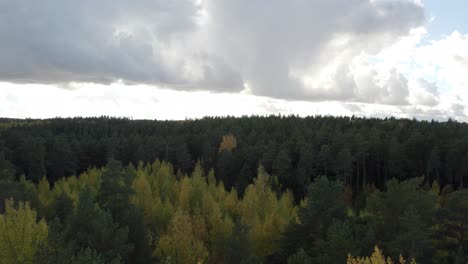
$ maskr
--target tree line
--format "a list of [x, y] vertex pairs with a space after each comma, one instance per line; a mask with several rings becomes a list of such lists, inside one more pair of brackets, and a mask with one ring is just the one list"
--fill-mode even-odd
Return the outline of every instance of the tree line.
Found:
[[136, 164], [140, 161], [151, 162], [157, 159], [169, 162], [178, 170], [187, 173], [194, 169], [196, 162], [200, 161], [205, 170], [213, 168], [217, 179], [224, 182], [227, 188], [235, 187], [242, 192], [254, 179], [258, 165], [262, 165], [267, 173], [276, 177], [280, 190], [291, 190], [297, 202], [305, 197], [307, 187], [317, 176], [325, 175], [331, 179], [338, 179], [357, 192], [370, 185], [382, 189], [390, 179], [406, 180], [416, 177], [423, 177], [426, 184], [437, 182], [440, 186], [465, 187], [468, 174], [468, 125], [451, 120], [447, 122], [423, 121], [390, 118], [384, 119], [373, 119], [350, 117], [318, 117], [275, 116], [263, 117], [253, 116], [238, 118], [206, 118], [198, 120], [166, 121], [133, 120], [107, 117], [37, 120], [0, 119], [0, 176], [18, 178], [22, 175], [37, 183], [44, 175], [52, 183], [61, 178], [79, 174], [92, 167], [103, 167], [110, 157], [119, 160], [126, 164]]

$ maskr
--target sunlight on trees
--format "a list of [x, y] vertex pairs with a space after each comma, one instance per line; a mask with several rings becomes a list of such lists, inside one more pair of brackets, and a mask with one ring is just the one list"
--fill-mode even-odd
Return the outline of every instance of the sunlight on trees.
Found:
[[350, 255], [349, 254], [347, 264], [399, 264], [407, 264], [405, 263], [412, 264], [416, 264], [415, 260], [413, 259], [409, 262], [407, 262], [404, 258], [400, 256], [398, 260], [398, 262], [394, 262], [393, 260], [389, 258], [385, 258], [382, 251], [376, 246], [374, 252], [371, 257], [358, 257], [356, 258]]
[[17, 263], [30, 264], [35, 263], [35, 255], [42, 244], [46, 241], [48, 234], [48, 228], [46, 222], [43, 220], [37, 221], [37, 214], [35, 210], [31, 209], [29, 203], [19, 202], [16, 207], [13, 199], [5, 201], [5, 213], [0, 215], [0, 263], [5, 264]]

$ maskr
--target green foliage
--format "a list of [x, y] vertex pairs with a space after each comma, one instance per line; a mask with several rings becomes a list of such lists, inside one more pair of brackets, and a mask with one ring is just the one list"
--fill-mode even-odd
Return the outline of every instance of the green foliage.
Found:
[[355, 254], [359, 252], [359, 246], [358, 242], [360, 238], [354, 235], [354, 231], [349, 223], [342, 221], [335, 220], [328, 228], [324, 240], [317, 241], [316, 245], [315, 250], [318, 254], [316, 257], [316, 263], [344, 263], [346, 260], [346, 256], [350, 253]]
[[248, 229], [243, 223], [236, 222], [233, 229], [232, 234], [228, 238], [225, 245], [226, 249], [223, 257], [221, 262], [226, 264], [249, 263], [258, 263], [261, 261], [255, 255], [250, 241], [248, 237]]
[[73, 151], [70, 143], [64, 135], [58, 135], [48, 144], [46, 164], [46, 168], [47, 174], [50, 179], [54, 181], [59, 179], [65, 176], [70, 176], [75, 174], [77, 166], [77, 160], [76, 156]]
[[7, 159], [6, 158], [4, 153], [0, 151], [0, 181], [10, 181], [14, 179], [15, 177], [16, 172], [13, 164]]
[[[285, 233], [282, 240], [283, 248], [283, 255], [288, 256], [292, 254], [300, 248], [304, 248], [313, 252], [312, 256], [320, 263], [322, 263], [320, 259], [325, 258], [328, 253], [324, 251], [326, 247], [333, 247], [330, 243], [326, 242], [328, 235], [332, 240], [335, 232], [348, 232], [341, 230], [338, 226], [338, 222], [335, 222], [336, 226], [329, 228], [335, 221], [340, 221], [345, 219], [347, 215], [346, 205], [343, 198], [344, 188], [340, 182], [330, 181], [325, 177], [318, 177], [308, 188], [308, 195], [304, 206], [299, 208], [299, 222], [291, 224]], [[339, 250], [345, 250], [343, 259], [352, 248], [342, 248]], [[344, 242], [349, 245], [349, 242]]]
[[[392, 264], [396, 263], [390, 258], [385, 258], [382, 251], [376, 246], [375, 249], [374, 253], [369, 257], [358, 257], [356, 258], [351, 255], [348, 256], [347, 264]], [[407, 262], [401, 255], [398, 259], [398, 264], [403, 264], [407, 263]], [[413, 258], [410, 263], [411, 264], [416, 264], [416, 262]]]
[[[19, 181], [4, 181], [0, 180], [0, 201], [3, 201], [7, 199], [12, 199], [16, 201], [20, 201], [29, 202], [33, 207], [37, 206], [38, 202], [36, 195], [35, 196], [36, 190], [36, 186], [30, 182], [26, 181], [22, 176]], [[0, 212], [4, 212], [5, 208], [4, 207], [4, 202], [0, 202]]]
[[77, 251], [88, 248], [94, 250], [102, 256], [104, 260], [108, 262], [113, 261], [118, 258], [126, 259], [132, 249], [132, 245], [128, 244], [128, 227], [121, 227], [113, 221], [112, 216], [109, 212], [102, 209], [93, 201], [93, 197], [90, 189], [85, 189], [80, 195], [78, 205], [75, 212], [72, 216], [70, 220], [68, 229], [66, 233], [66, 238], [73, 246]]
[[203, 243], [204, 242], [197, 238], [197, 234], [196, 225], [189, 215], [185, 214], [181, 211], [177, 211], [170, 222], [167, 234], [161, 237], [158, 242], [158, 246], [155, 253], [163, 262], [176, 263], [202, 263], [206, 261], [208, 257], [208, 251]]
[[367, 212], [374, 223], [378, 239], [384, 250], [394, 257], [396, 257], [400, 254], [408, 258], [414, 258], [421, 261], [429, 262], [431, 258], [430, 252], [433, 252], [431, 238], [433, 234], [432, 226], [436, 211], [437, 198], [434, 193], [421, 188], [422, 179], [414, 179], [401, 182], [394, 180], [390, 180], [387, 184], [387, 191], [383, 192], [377, 191], [370, 196], [367, 203]]
[[311, 257], [301, 248], [297, 253], [289, 257], [287, 261], [287, 264], [312, 264], [313, 262]]
[[436, 230], [438, 238], [438, 251], [439, 263], [466, 263], [468, 260], [468, 238], [466, 238], [466, 234], [468, 234], [468, 190], [462, 190], [460, 191], [454, 192], [448, 195], [445, 202], [439, 211], [437, 217], [438, 223], [436, 226]]
[[[47, 222], [47, 236], [27, 254], [37, 263], [318, 263], [344, 263], [348, 255], [369, 256], [377, 243], [394, 260], [401, 254], [408, 259], [416, 258], [420, 263], [465, 263], [467, 259], [466, 226], [465, 222], [467, 194], [463, 189], [467, 172], [468, 126], [452, 122], [447, 123], [324, 117], [251, 117], [160, 122], [102, 118], [37, 121], [25, 121], [0, 129], [0, 198], [26, 202], [36, 211], [41, 221], [34, 220], [35, 226]], [[372, 262], [372, 257], [358, 259], [356, 263], [391, 263], [376, 251], [373, 255], [381, 262]], [[10, 231], [1, 229], [0, 237]], [[425, 174], [420, 180], [413, 177]], [[0, 204], [0, 212], [6, 213]]]
[[[144, 221], [148, 226], [151, 234], [161, 234], [155, 244], [156, 248], [155, 255], [164, 260], [177, 258], [177, 261], [199, 258], [210, 263], [219, 263], [228, 256], [232, 254], [231, 248], [236, 246], [240, 238], [233, 239], [233, 236], [245, 236], [248, 243], [242, 242], [244, 246], [248, 244], [251, 257], [240, 259], [243, 261], [248, 259], [253, 260], [258, 257], [263, 258], [279, 249], [277, 241], [282, 231], [295, 215], [292, 195], [286, 192], [278, 198], [272, 190], [270, 184], [270, 176], [260, 168], [258, 176], [253, 183], [247, 187], [243, 199], [238, 199], [236, 190], [226, 191], [222, 183], [217, 183], [212, 174], [206, 178], [200, 164], [196, 166], [190, 177], [184, 176], [179, 179], [171, 172], [172, 168], [169, 164], [156, 162], [149, 167], [140, 167], [136, 172], [136, 176], [132, 185], [135, 191], [131, 199], [134, 205], [142, 210]], [[235, 219], [242, 219], [242, 224], [247, 229], [240, 235], [233, 235], [235, 224]], [[187, 252], [199, 252], [187, 254], [180, 251], [181, 236], [186, 242], [193, 241], [185, 246]], [[174, 221], [183, 222], [179, 219], [184, 219], [184, 225], [175, 224]], [[180, 233], [182, 226], [185, 231]]]
[[46, 175], [45, 158], [46, 153], [46, 149], [42, 138], [33, 136], [24, 137], [20, 142], [17, 149], [17, 155], [22, 165], [20, 172], [22, 172], [28, 176], [32, 181], [38, 182], [42, 177]]
[[26, 178], [37, 182], [46, 174], [51, 185], [62, 178], [82, 173], [93, 167], [103, 167], [110, 158], [120, 159], [124, 165], [151, 162], [157, 159], [169, 162], [184, 174], [194, 169], [195, 161], [200, 160], [205, 171], [214, 167], [217, 180], [223, 182], [227, 189], [236, 187], [240, 195], [255, 176], [258, 163], [262, 164], [268, 173], [277, 177], [282, 190], [292, 190], [297, 202], [304, 198], [307, 186], [317, 175], [324, 175], [334, 179], [341, 179], [345, 184], [358, 189], [365, 185], [373, 185], [383, 190], [387, 180], [393, 178], [404, 180], [424, 175], [427, 183], [436, 182], [466, 187], [467, 159], [468, 125], [456, 122], [432, 122], [400, 119], [372, 119], [351, 117], [326, 117], [318, 116], [302, 118], [294, 116], [275, 116], [263, 117], [253, 116], [238, 118], [206, 118], [198, 120], [174, 121], [140, 121], [107, 117], [40, 120], [2, 120], [0, 132], [0, 150], [16, 178], [24, 174]]
[[93, 264], [103, 264], [105, 263], [103, 259], [97, 252], [92, 250], [88, 248], [86, 248], [78, 253], [76, 257], [75, 255], [71, 260], [71, 264], [88, 264], [86, 263]]
[[39, 264], [60, 263], [68, 263], [74, 256], [76, 250], [73, 244], [66, 238], [68, 227], [66, 226], [57, 218], [56, 218], [48, 222], [48, 234], [47, 241], [41, 245], [35, 256], [35, 263]]
[[32, 209], [30, 207], [29, 203], [19, 202], [16, 209], [13, 200], [5, 200], [5, 213], [0, 215], [0, 264], [20, 263], [29, 264], [36, 263], [34, 258], [42, 243], [46, 241], [48, 234], [48, 228], [46, 222], [42, 220], [37, 222], [36, 212]]
[[91, 248], [87, 248], [83, 250], [82, 250], [75, 256], [71, 259], [71, 264], [121, 264], [120, 258], [115, 259], [110, 262], [106, 262], [102, 256], [95, 251], [90, 249]]

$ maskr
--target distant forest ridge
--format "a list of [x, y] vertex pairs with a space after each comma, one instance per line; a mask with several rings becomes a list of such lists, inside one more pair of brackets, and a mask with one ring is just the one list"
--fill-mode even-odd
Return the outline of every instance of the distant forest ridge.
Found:
[[260, 166], [273, 177], [278, 190], [291, 190], [298, 201], [305, 196], [306, 188], [316, 177], [323, 176], [339, 180], [354, 190], [360, 190], [366, 187], [385, 189], [386, 182], [391, 179], [403, 180], [423, 176], [425, 184], [431, 185], [435, 182], [446, 188], [466, 188], [468, 173], [468, 125], [451, 120], [444, 122], [388, 118], [384, 119], [322, 116], [309, 117], [285, 116], [251, 117], [210, 117], [194, 120], [172, 121], [133, 120], [126, 118], [99, 117], [95, 118], [17, 119], [0, 118], [0, 176], [17, 178], [21, 175], [37, 183], [44, 175], [52, 183], [62, 178], [77, 175], [92, 167], [103, 167], [111, 157], [125, 164], [152, 163], [155, 159], [172, 163], [175, 170], [184, 173], [192, 171], [198, 160], [205, 171], [214, 169], [217, 180], [222, 181], [227, 188], [235, 187], [242, 191], [253, 181]]

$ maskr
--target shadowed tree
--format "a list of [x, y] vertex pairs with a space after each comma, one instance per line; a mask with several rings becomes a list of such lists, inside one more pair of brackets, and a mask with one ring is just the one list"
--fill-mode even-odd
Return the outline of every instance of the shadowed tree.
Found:
[[467, 238], [468, 230], [468, 190], [463, 190], [454, 192], [448, 195], [445, 202], [438, 212], [437, 218], [440, 224], [437, 225], [438, 247], [439, 255], [442, 256], [440, 260], [441, 263], [466, 263], [468, 260], [468, 236]]

